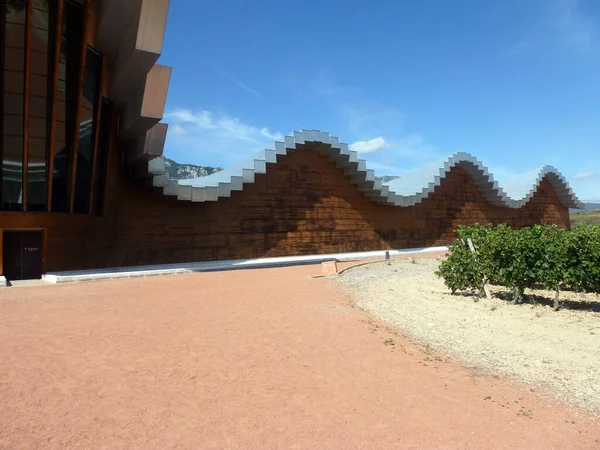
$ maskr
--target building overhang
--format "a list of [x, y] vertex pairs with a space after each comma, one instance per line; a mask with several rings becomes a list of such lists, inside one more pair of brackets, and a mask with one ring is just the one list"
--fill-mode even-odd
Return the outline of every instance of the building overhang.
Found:
[[108, 89], [108, 97], [119, 109], [121, 113], [119, 128], [119, 142], [125, 154], [125, 162], [136, 161], [141, 157], [145, 158], [162, 155], [167, 128], [165, 124], [159, 124], [163, 116], [171, 73], [171, 68], [163, 65], [156, 64], [162, 49], [170, 0], [96, 0], [94, 4], [97, 16], [95, 46], [105, 57], [109, 72]]

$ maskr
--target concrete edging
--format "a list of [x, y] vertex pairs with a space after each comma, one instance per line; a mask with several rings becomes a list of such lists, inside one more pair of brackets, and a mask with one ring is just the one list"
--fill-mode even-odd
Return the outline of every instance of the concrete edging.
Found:
[[44, 274], [43, 279], [49, 283], [56, 284], [71, 283], [98, 280], [143, 277], [150, 276], [184, 274], [198, 272], [267, 268], [282, 267], [307, 264], [317, 264], [328, 261], [349, 261], [381, 257], [385, 257], [385, 253], [389, 252], [390, 256], [431, 253], [448, 250], [446, 246], [440, 247], [419, 248], [348, 253], [268, 258], [261, 258], [245, 260], [210, 261], [176, 264], [141, 266], [124, 267], [95, 270], [59, 272]]

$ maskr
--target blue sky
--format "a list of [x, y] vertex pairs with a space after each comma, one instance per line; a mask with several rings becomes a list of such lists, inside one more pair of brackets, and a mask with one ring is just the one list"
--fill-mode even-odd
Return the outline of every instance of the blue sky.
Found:
[[565, 174], [581, 199], [600, 199], [600, 2], [593, 0], [509, 0], [344, 1], [219, 0], [215, 2], [171, 0], [163, 53], [159, 62], [173, 67], [165, 118], [170, 127], [164, 154], [179, 162], [225, 167], [268, 147], [283, 135], [302, 128], [326, 131], [353, 145], [378, 175], [400, 175], [434, 162], [457, 151], [471, 152], [490, 167], [501, 181], [550, 163]]

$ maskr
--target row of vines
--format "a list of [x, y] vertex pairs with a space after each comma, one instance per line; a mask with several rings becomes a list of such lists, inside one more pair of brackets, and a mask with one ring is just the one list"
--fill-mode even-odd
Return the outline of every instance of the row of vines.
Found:
[[[441, 263], [436, 274], [444, 279], [446, 285], [452, 292], [465, 291], [482, 295], [485, 283], [510, 288], [513, 303], [520, 303], [526, 290], [541, 288], [554, 291], [554, 309], [560, 308], [560, 292], [565, 290], [600, 294], [600, 226], [581, 225], [570, 231], [551, 225], [513, 229], [503, 224], [485, 226], [479, 225], [468, 227], [462, 226], [457, 229], [458, 238], [450, 246], [449, 256]], [[475, 251], [469, 247], [469, 239], [472, 243]]]

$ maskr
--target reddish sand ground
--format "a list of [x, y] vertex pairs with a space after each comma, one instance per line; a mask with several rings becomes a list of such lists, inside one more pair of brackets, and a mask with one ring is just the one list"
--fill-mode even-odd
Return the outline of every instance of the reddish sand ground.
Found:
[[288, 268], [240, 271], [130, 279], [48, 287], [10, 288], [0, 292], [0, 448], [307, 448], [571, 448], [600, 448], [600, 423], [556, 404], [547, 403], [523, 386], [477, 374], [398, 335], [350, 306], [350, 300], [334, 280], [309, 278], [321, 271], [317, 265]]

